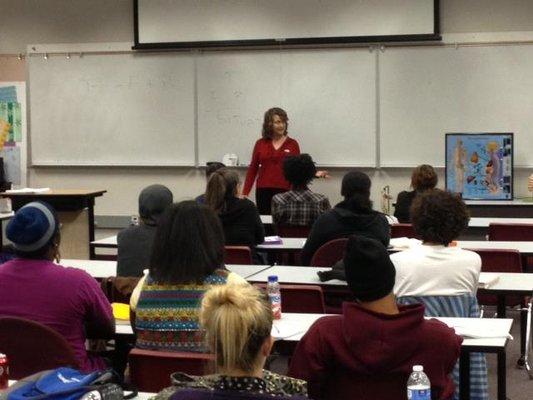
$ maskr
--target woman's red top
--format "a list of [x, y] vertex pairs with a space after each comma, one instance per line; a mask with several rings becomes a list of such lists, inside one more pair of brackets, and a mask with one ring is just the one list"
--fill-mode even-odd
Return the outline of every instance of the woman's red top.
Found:
[[288, 137], [277, 151], [273, 146], [271, 140], [262, 138], [257, 141], [254, 147], [252, 158], [247, 174], [243, 190], [243, 194], [247, 196], [251, 190], [257, 175], [256, 188], [276, 188], [289, 190], [290, 186], [289, 182], [285, 180], [283, 172], [283, 162], [285, 157], [290, 155], [294, 156], [300, 154], [300, 150], [297, 141]]

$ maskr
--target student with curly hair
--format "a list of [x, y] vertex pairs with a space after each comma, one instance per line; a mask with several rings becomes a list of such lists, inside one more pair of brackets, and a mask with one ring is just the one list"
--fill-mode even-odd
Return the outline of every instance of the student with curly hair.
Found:
[[412, 171], [411, 182], [412, 191], [403, 191], [399, 193], [396, 202], [394, 215], [400, 223], [411, 223], [410, 208], [412, 203], [416, 196], [428, 190], [435, 188], [438, 182], [438, 177], [433, 167], [426, 164], [421, 164]]
[[309, 154], [302, 154], [298, 156], [290, 156], [286, 158], [283, 164], [283, 170], [285, 178], [291, 185], [291, 190], [286, 192], [275, 195], [272, 200], [272, 212], [273, 222], [278, 225], [303, 226], [311, 226], [320, 215], [331, 208], [328, 198], [324, 195], [312, 192], [308, 187], [311, 182], [315, 177], [317, 170], [312, 158]]
[[[456, 195], [435, 188], [416, 197], [411, 208], [412, 222], [416, 233], [422, 239], [422, 243], [407, 250], [393, 254], [391, 257], [397, 272], [394, 290], [400, 304], [424, 303], [425, 307], [425, 315], [431, 317], [480, 317], [479, 309], [476, 297], [476, 293], [481, 266], [481, 259], [477, 253], [451, 245], [468, 226], [469, 216], [465, 203]], [[488, 389], [486, 363], [483, 353], [472, 353], [471, 358], [471, 374], [470, 387], [471, 399], [488, 400]], [[454, 370], [454, 378], [457, 387], [459, 378], [458, 365]]]
[[290, 396], [294, 399], [299, 398], [306, 398], [307, 389], [305, 381], [276, 374], [263, 369], [267, 357], [270, 353], [273, 343], [271, 332], [273, 321], [271, 307], [265, 295], [251, 285], [227, 285], [214, 287], [205, 293], [200, 313], [200, 323], [206, 334], [206, 338], [211, 351], [215, 354], [216, 374], [198, 377], [177, 373], [172, 376], [174, 387], [182, 388], [175, 392], [171, 399], [205, 400], [212, 399], [248, 399], [279, 398]]

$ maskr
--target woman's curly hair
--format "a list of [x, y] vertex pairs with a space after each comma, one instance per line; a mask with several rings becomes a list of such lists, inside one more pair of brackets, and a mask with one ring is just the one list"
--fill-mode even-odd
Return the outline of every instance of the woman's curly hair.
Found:
[[449, 192], [438, 189], [432, 189], [416, 196], [410, 210], [412, 223], [416, 233], [421, 237], [424, 242], [437, 243], [447, 246], [450, 242], [454, 240], [468, 227], [469, 213], [465, 204], [460, 198]]

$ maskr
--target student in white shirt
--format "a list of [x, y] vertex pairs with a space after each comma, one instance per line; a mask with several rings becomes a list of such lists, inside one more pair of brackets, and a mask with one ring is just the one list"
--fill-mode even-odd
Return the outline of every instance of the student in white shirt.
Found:
[[465, 294], [475, 294], [481, 268], [481, 260], [478, 254], [450, 245], [468, 226], [469, 215], [466, 206], [462, 200], [450, 193], [438, 189], [434, 189], [418, 196], [414, 201], [411, 210], [412, 221], [415, 231], [422, 239], [423, 243], [409, 249], [392, 255], [391, 257], [397, 272], [394, 290], [397, 297], [414, 296], [451, 296]]

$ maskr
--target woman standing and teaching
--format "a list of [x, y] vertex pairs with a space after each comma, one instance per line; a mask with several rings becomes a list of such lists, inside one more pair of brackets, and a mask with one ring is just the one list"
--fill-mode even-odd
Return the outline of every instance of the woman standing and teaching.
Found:
[[243, 189], [243, 195], [248, 196], [256, 180], [256, 203], [258, 210], [261, 215], [271, 214], [271, 200], [274, 195], [286, 191], [290, 189], [290, 184], [285, 178], [283, 172], [283, 162], [286, 156], [295, 156], [300, 154], [300, 149], [297, 141], [289, 137], [287, 129], [288, 125], [288, 118], [287, 114], [283, 109], [275, 107], [265, 111], [262, 132], [262, 138], [255, 143], [251, 162], [247, 172], [245, 183]]

